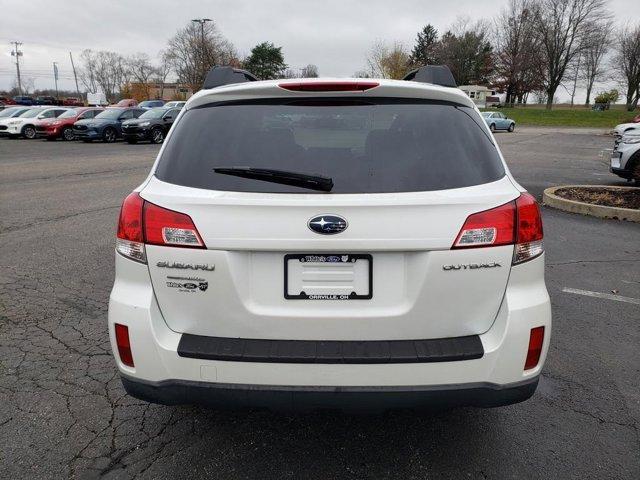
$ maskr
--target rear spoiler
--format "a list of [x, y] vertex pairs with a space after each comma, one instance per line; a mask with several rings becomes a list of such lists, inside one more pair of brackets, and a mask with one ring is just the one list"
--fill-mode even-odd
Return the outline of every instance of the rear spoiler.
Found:
[[203, 89], [210, 89], [225, 85], [239, 83], [250, 82], [259, 80], [256, 76], [245, 70], [234, 68], [230, 66], [214, 66], [207, 75], [203, 84]]
[[454, 76], [448, 66], [444, 65], [427, 65], [414, 70], [409, 73], [402, 79], [406, 81], [412, 81], [424, 83], [428, 83], [446, 87], [451, 87], [456, 88], [457, 86]]

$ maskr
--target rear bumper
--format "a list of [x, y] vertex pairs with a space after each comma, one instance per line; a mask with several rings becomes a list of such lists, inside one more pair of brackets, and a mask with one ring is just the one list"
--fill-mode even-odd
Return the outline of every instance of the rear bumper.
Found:
[[141, 400], [167, 405], [198, 404], [223, 409], [267, 408], [274, 410], [297, 411], [311, 410], [320, 408], [361, 411], [382, 411], [390, 409], [421, 409], [463, 406], [496, 407], [525, 401], [533, 395], [538, 383], [538, 376], [516, 383], [505, 385], [482, 383], [401, 387], [331, 387], [307, 386], [299, 387], [211, 383], [179, 380], [169, 380], [158, 382], [146, 382], [122, 375], [121, 380], [128, 394]]
[[[184, 336], [168, 327], [156, 302], [147, 267], [116, 254], [116, 279], [109, 303], [109, 330], [114, 357], [130, 394], [146, 400], [161, 403], [200, 403], [221, 404], [238, 402], [259, 406], [265, 397], [276, 397], [286, 405], [314, 402], [331, 406], [338, 402], [358, 402], [366, 397], [394, 406], [425, 405], [441, 402], [453, 405], [495, 406], [525, 400], [533, 393], [548, 350], [551, 328], [551, 314], [549, 297], [544, 282], [544, 255], [512, 269], [502, 304], [493, 324], [487, 331], [479, 335], [483, 355], [466, 358], [396, 362], [353, 361], [357, 344], [347, 359], [337, 363], [319, 362], [297, 363], [269, 357], [241, 358], [231, 349], [232, 358], [221, 358], [230, 354], [225, 348], [207, 349], [191, 348], [190, 356], [181, 356], [180, 342]], [[545, 326], [545, 336], [540, 361], [536, 367], [525, 371], [524, 367], [531, 328]], [[125, 324], [128, 328], [135, 367], [128, 367], [120, 362], [115, 339], [115, 323]], [[241, 355], [246, 356], [246, 344]]]

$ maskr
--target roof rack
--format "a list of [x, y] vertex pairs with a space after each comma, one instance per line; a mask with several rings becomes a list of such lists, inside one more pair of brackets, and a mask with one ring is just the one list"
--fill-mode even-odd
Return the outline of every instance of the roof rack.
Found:
[[408, 73], [402, 80], [433, 84], [448, 87], [452, 87], [456, 88], [457, 86], [456, 82], [452, 73], [448, 66], [444, 65], [427, 65], [414, 70]]
[[259, 79], [249, 72], [245, 70], [234, 68], [230, 66], [214, 66], [207, 75], [203, 84], [203, 89], [210, 89], [229, 84], [257, 81]]

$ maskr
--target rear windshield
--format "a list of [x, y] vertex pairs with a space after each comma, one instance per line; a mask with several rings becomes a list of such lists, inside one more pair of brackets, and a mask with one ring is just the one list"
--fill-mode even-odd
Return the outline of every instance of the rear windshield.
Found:
[[283, 193], [315, 193], [302, 187], [286, 185], [214, 172], [215, 167], [246, 167], [278, 170], [329, 177], [334, 181], [331, 193], [379, 193], [438, 190], [464, 187], [486, 183], [500, 179], [505, 173], [496, 149], [481, 125], [482, 119], [470, 108], [455, 104], [411, 99], [373, 99], [348, 101], [344, 99], [299, 100], [290, 99], [212, 104], [190, 110], [180, 120], [166, 145], [155, 173], [160, 180], [184, 186], [223, 191]]

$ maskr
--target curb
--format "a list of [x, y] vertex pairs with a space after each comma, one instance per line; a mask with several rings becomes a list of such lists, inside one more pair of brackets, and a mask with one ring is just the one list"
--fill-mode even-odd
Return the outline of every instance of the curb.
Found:
[[581, 187], [586, 188], [593, 187], [602, 188], [606, 188], [614, 190], [629, 190], [638, 191], [639, 189], [635, 187], [626, 187], [599, 185], [563, 185], [545, 189], [543, 193], [543, 202], [546, 206], [573, 213], [603, 218], [621, 220], [632, 222], [640, 223], [640, 210], [625, 208], [596, 205], [578, 201], [566, 199], [556, 195], [555, 191], [561, 188]]

